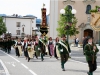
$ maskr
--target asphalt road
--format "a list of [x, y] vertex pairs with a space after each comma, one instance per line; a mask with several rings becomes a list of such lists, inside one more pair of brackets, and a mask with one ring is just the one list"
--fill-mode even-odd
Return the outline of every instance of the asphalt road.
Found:
[[[31, 59], [30, 63], [29, 61], [28, 63], [24, 56], [18, 57], [20, 58], [16, 57], [14, 49], [13, 51], [12, 49], [11, 54], [7, 54], [4, 52], [0, 51], [0, 58], [3, 62], [7, 68], [9, 72], [10, 75], [88, 75], [86, 74], [88, 70], [88, 66], [86, 62], [85, 57], [82, 53], [82, 49], [72, 48], [72, 53], [71, 57], [73, 58], [69, 59], [69, 60], [65, 65], [65, 67], [66, 71], [64, 72], [62, 71], [60, 63], [60, 60], [56, 60], [54, 57], [50, 58], [49, 56], [45, 56], [44, 59], [43, 63], [39, 57], [39, 59], [33, 58], [35, 59]], [[100, 53], [99, 51], [97, 62], [98, 60], [98, 68], [94, 74], [97, 75], [99, 75], [100, 73]]]

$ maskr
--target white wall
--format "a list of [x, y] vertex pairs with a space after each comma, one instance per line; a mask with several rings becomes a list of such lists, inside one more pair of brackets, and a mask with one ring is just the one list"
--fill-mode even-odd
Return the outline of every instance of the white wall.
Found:
[[[25, 25], [24, 29], [24, 33], [27, 35], [32, 35], [32, 26], [33, 28], [36, 27], [36, 18], [34, 19], [28, 19], [14, 18], [3, 18], [5, 19], [5, 23], [7, 28], [7, 32], [8, 31], [12, 33], [12, 36], [16, 36], [16, 30], [20, 30], [22, 34], [22, 25]], [[16, 22], [20, 22], [21, 23], [21, 27], [16, 27]], [[33, 20], [33, 24], [32, 22]], [[21, 36], [20, 34], [19, 36]], [[17, 36], [18, 36], [18, 35], [17, 34]]]
[[50, 38], [51, 36], [54, 40], [57, 36], [57, 30], [56, 30], [58, 26], [58, 0], [50, 0], [50, 21], [49, 19], [50, 23], [49, 22], [50, 26]]

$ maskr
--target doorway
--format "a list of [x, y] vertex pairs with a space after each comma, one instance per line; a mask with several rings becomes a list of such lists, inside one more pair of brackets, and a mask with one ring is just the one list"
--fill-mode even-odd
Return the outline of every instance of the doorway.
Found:
[[84, 30], [84, 37], [88, 36], [93, 37], [93, 30], [89, 29], [85, 29], [87, 30]]

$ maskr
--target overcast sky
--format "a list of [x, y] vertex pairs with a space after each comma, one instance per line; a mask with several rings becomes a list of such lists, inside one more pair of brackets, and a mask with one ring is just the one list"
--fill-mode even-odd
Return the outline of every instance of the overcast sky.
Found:
[[47, 14], [49, 14], [49, 9], [50, 5], [49, 7], [50, 3], [49, 5], [50, 1], [51, 0], [0, 0], [0, 14], [4, 14], [9, 15], [16, 14], [24, 16], [29, 14], [39, 17], [37, 18], [41, 18], [41, 8], [43, 7], [43, 3], [45, 3], [45, 7], [47, 8]]

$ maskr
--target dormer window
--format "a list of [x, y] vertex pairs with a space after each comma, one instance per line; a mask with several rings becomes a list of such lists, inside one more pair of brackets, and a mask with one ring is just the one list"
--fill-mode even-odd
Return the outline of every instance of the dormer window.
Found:
[[91, 5], [87, 5], [86, 10], [86, 14], [91, 14], [90, 12], [91, 8]]

